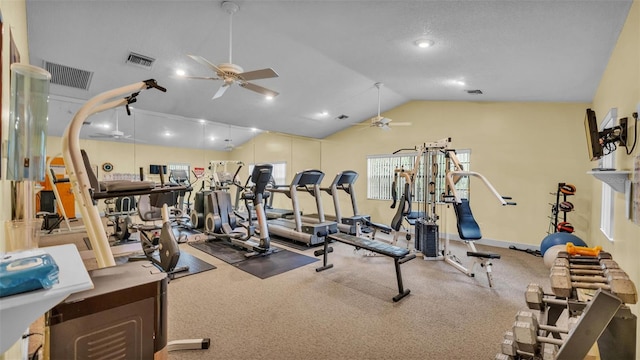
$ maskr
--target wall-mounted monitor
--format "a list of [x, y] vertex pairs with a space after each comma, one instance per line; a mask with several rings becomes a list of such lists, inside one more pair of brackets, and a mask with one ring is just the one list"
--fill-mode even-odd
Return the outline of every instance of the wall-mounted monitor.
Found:
[[603, 155], [603, 147], [600, 141], [600, 133], [598, 127], [596, 116], [594, 111], [590, 109], [586, 109], [584, 124], [589, 157], [590, 160], [593, 161], [600, 159]]
[[152, 174], [156, 175], [160, 174], [160, 170], [162, 169], [163, 174], [167, 174], [167, 166], [165, 165], [150, 165], [149, 173]]
[[619, 125], [614, 125], [617, 118], [617, 108], [612, 108], [605, 117], [602, 123], [603, 129], [599, 131], [595, 113], [592, 109], [587, 109], [586, 111], [584, 124], [589, 155], [591, 161], [597, 160], [604, 156], [614, 152], [620, 146], [627, 147], [627, 134], [628, 120], [626, 117], [619, 120]]

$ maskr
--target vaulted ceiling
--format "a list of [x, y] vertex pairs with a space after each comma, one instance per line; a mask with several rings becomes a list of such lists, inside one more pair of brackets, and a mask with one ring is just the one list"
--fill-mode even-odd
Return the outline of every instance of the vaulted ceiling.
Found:
[[[239, 9], [232, 15], [220, 1], [156, 0], [115, 1], [27, 0], [27, 11], [30, 64], [49, 68], [57, 79], [50, 87], [49, 133], [59, 137], [77, 109], [92, 96], [117, 87], [152, 78], [169, 90], [165, 93], [148, 91], [139, 96], [132, 118], [112, 110], [93, 117], [82, 133], [83, 137], [112, 132], [118, 119], [118, 130], [142, 143], [223, 150], [231, 145], [240, 145], [258, 133], [250, 128], [317, 138], [322, 138], [377, 115], [379, 95], [381, 112], [413, 100], [591, 102], [631, 5], [631, 0], [523, 1], [329, 1], [313, 0], [291, 1], [234, 1]], [[231, 61], [246, 71], [272, 68], [279, 76], [249, 82], [280, 93], [270, 101], [261, 94], [234, 84], [221, 97], [211, 100], [223, 81], [190, 79], [175, 75], [179, 68], [188, 76], [216, 77], [212, 68], [190, 58], [188, 54], [201, 56], [217, 66]], [[126, 62], [131, 52], [151, 59], [151, 66]], [[416, 41], [423, 38], [431, 41], [431, 47], [418, 48]], [[61, 71], [70, 69], [89, 76], [89, 81], [75, 78], [78, 73]], [[380, 92], [373, 84], [383, 82]], [[472, 94], [468, 90], [480, 90], [483, 94]]]

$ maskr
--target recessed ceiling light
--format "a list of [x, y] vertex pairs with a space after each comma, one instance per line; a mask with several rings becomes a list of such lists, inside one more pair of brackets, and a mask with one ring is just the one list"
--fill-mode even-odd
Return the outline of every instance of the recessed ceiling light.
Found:
[[256, 128], [251, 128], [252, 133], [253, 132], [257, 132], [259, 130]]
[[199, 122], [203, 124], [207, 122], [206, 121], [205, 119], [199, 119]]
[[422, 48], [427, 48], [432, 47], [435, 43], [433, 40], [425, 38], [418, 38], [414, 43], [417, 47]]
[[209, 139], [212, 141], [216, 140], [215, 139], [214, 135], [213, 137], [212, 135]]
[[321, 116], [327, 116], [329, 114], [328, 111], [323, 111], [318, 114]]
[[186, 74], [186, 72], [182, 69], [177, 69], [176, 71], [176, 75], [181, 76], [185, 76]]
[[168, 137], [172, 135], [173, 134], [169, 131], [165, 131], [164, 133], [165, 134], [163, 135]]
[[274, 99], [274, 97], [270, 95], [266, 95], [265, 98], [266, 100], [270, 100], [269, 101]]

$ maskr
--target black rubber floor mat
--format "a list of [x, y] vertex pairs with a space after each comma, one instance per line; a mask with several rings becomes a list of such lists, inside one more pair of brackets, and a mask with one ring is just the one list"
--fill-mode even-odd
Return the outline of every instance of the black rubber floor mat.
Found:
[[189, 270], [185, 271], [179, 272], [173, 274], [172, 278], [175, 279], [199, 273], [210, 270], [216, 269], [216, 266], [208, 263], [184, 251], [181, 251], [178, 263], [176, 268], [187, 266]]
[[257, 256], [235, 264], [233, 265], [238, 268], [253, 275], [263, 279], [286, 272], [311, 263], [318, 261], [319, 259], [300, 254], [284, 249], [280, 249], [279, 251], [265, 256]]
[[244, 249], [240, 249], [232, 246], [224, 241], [204, 241], [202, 242], [198, 241], [196, 242], [189, 242], [189, 245], [193, 247], [217, 258], [229, 264], [234, 264], [243, 261], [247, 259], [246, 255], [247, 253]]

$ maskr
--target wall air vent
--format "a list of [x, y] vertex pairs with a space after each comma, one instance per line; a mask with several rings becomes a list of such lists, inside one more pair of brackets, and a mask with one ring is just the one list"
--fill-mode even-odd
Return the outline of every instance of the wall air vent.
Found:
[[44, 61], [44, 67], [51, 75], [50, 83], [75, 88], [88, 91], [93, 74], [93, 72], [88, 71], [67, 66], [46, 61]]
[[478, 89], [474, 89], [476, 90], [465, 90], [468, 94], [479, 95], [484, 93], [480, 90]]
[[155, 59], [151, 57], [139, 54], [134, 52], [130, 52], [126, 60], [126, 63], [150, 70], [152, 67], [156, 59]]

